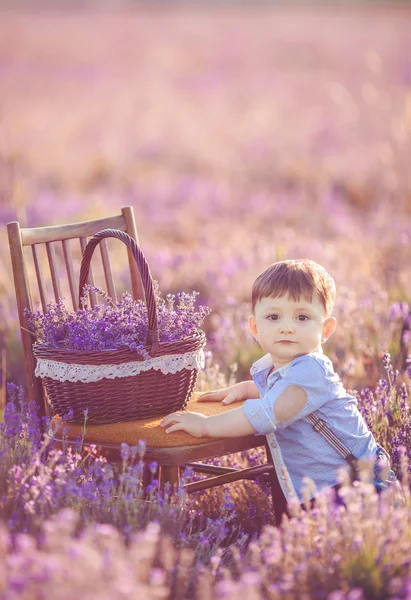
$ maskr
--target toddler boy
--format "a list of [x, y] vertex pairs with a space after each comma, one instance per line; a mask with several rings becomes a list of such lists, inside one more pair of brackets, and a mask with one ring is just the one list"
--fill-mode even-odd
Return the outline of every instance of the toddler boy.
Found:
[[357, 459], [368, 460], [376, 456], [377, 445], [358, 409], [356, 399], [347, 393], [335, 372], [331, 361], [323, 354], [322, 346], [335, 330], [336, 320], [332, 315], [336, 292], [334, 280], [323, 267], [311, 260], [288, 260], [273, 264], [255, 280], [252, 291], [252, 314], [249, 318], [249, 326], [252, 334], [266, 354], [251, 366], [252, 381], [245, 381], [215, 392], [210, 392], [201, 396], [201, 401], [221, 401], [225, 404], [243, 400], [242, 406], [222, 414], [207, 417], [198, 413], [176, 412], [164, 418], [161, 424], [169, 432], [183, 430], [194, 436], [223, 437], [235, 437], [248, 435], [252, 433], [265, 434], [272, 457], [281, 491], [286, 502], [294, 495], [302, 502], [303, 478], [308, 476], [313, 480], [318, 491], [337, 486], [337, 471], [347, 464], [339, 452], [321, 435], [315, 431], [307, 416], [315, 411], [315, 415], [326, 422], [328, 426]]

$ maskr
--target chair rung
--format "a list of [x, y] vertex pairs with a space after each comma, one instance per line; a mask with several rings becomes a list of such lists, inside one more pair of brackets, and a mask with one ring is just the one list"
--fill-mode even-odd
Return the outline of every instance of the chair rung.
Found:
[[234, 468], [212, 465], [207, 464], [203, 463], [191, 462], [183, 466], [182, 468], [187, 467], [192, 469], [196, 472], [208, 474], [224, 474], [238, 471]]
[[244, 479], [254, 479], [258, 477], [262, 477], [266, 480], [265, 476], [274, 469], [273, 465], [267, 464], [265, 465], [260, 465], [244, 469], [236, 470], [203, 480], [186, 484], [183, 486], [188, 494], [203, 490], [209, 489], [213, 487]]
[[[191, 462], [182, 466], [182, 468], [187, 467], [193, 468], [194, 472], [209, 474], [213, 474], [217, 475], [222, 474], [237, 472], [241, 470], [232, 468], [206, 464], [202, 463]], [[269, 473], [265, 473], [257, 477], [264, 482], [270, 482], [270, 477]], [[251, 474], [243, 478], [250, 480], [255, 479], [255, 476]]]

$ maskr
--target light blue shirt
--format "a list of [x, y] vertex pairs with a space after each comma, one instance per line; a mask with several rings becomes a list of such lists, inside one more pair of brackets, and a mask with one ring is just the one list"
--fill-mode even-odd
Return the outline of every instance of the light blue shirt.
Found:
[[[337, 485], [337, 471], [348, 464], [344, 459], [322, 435], [314, 431], [312, 424], [304, 417], [315, 411], [316, 416], [324, 420], [340, 440], [356, 458], [366, 460], [375, 456], [377, 449], [376, 443], [357, 407], [356, 399], [348, 394], [338, 376], [334, 371], [332, 363], [323, 353], [315, 352], [297, 358], [270, 374], [273, 364], [269, 354], [255, 362], [251, 369], [251, 374], [260, 394], [260, 398], [246, 400], [243, 405], [245, 415], [258, 434], [266, 434], [280, 484], [288, 501], [295, 494], [302, 503], [303, 477], [311, 477], [318, 491]], [[290, 385], [298, 385], [306, 391], [307, 401], [303, 409], [290, 420], [279, 422], [275, 419], [274, 406], [281, 393]]]

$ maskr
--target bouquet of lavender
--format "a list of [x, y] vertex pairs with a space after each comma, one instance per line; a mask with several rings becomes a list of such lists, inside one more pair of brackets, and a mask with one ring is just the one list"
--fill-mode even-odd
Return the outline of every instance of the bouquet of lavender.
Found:
[[[124, 293], [115, 303], [100, 287], [85, 285], [80, 302], [81, 308], [71, 312], [67, 309], [62, 299], [55, 303], [49, 303], [44, 314], [40, 311], [27, 311], [29, 327], [39, 342], [47, 344], [55, 348], [62, 348], [75, 350], [96, 351], [111, 349], [127, 348], [146, 356], [145, 342], [148, 330], [148, 316], [146, 303], [141, 300], [133, 300], [129, 293]], [[205, 317], [212, 311], [206, 306], [194, 306], [199, 292], [170, 294], [163, 298], [155, 281], [154, 283], [158, 315], [158, 326], [160, 342], [168, 342], [176, 340], [183, 340], [196, 334]], [[87, 297], [90, 290], [96, 292], [105, 299], [105, 304], [89, 308], [87, 304]]]

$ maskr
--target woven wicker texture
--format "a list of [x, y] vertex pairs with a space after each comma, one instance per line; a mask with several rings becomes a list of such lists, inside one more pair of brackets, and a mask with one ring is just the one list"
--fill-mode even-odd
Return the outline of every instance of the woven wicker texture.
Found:
[[[138, 440], [145, 440], [148, 447], [177, 447], [191, 445], [197, 445], [210, 441], [210, 438], [197, 438], [181, 431], [166, 434], [164, 428], [160, 427], [161, 419], [168, 413], [164, 412], [161, 417], [147, 419], [130, 422], [119, 422], [114, 424], [87, 426], [85, 439], [85, 443], [96, 443], [117, 444], [126, 443], [131, 446], [138, 444]], [[219, 402], [198, 402], [198, 394], [194, 393], [186, 409], [192, 412], [198, 412], [207, 416], [219, 414], [238, 407], [241, 403], [234, 403], [226, 406]], [[61, 435], [63, 428], [67, 428], [68, 439], [74, 439], [82, 434], [82, 426], [75, 424], [62, 424], [61, 417], [57, 416], [52, 419], [52, 427], [56, 435]]]
[[[160, 371], [151, 369], [136, 375], [115, 379], [105, 379], [91, 383], [57, 381], [47, 377], [43, 378], [43, 382], [47, 396], [55, 412], [60, 415], [68, 413], [69, 409], [73, 409], [73, 422], [80, 423], [84, 422], [84, 410], [88, 408], [88, 424], [103, 424], [130, 421], [162, 415], [184, 408], [187, 404], [194, 389], [198, 373], [197, 369], [184, 369], [176, 373], [164, 374]], [[148, 265], [142, 252], [133, 239], [122, 231], [106, 229], [93, 236], [85, 248], [80, 271], [79, 298], [87, 281], [93, 252], [101, 240], [110, 237], [119, 239], [128, 247], [137, 263], [142, 278], [147, 305], [149, 329], [146, 341], [146, 349], [151, 357], [155, 357], [196, 351], [204, 347], [206, 342], [205, 334], [200, 330], [192, 337], [170, 342], [159, 342], [158, 317], [153, 282]], [[88, 364], [92, 365], [115, 364], [144, 360], [143, 356], [125, 349], [91, 352], [54, 348], [44, 344], [35, 344], [32, 351], [36, 357], [72, 364]]]

